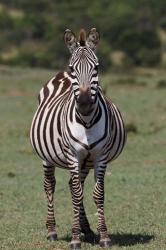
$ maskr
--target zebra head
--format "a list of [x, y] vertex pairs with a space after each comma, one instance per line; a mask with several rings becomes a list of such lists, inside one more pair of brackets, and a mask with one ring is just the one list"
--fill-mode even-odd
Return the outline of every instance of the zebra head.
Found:
[[71, 53], [71, 57], [69, 62], [69, 66], [71, 73], [70, 72], [72, 86], [78, 110], [83, 115], [88, 115], [93, 109], [94, 103], [95, 103], [98, 90], [98, 59], [95, 54], [95, 50], [99, 41], [99, 33], [93, 27], [86, 38], [86, 32], [82, 29], [80, 32], [78, 40], [73, 32], [67, 29], [64, 35], [64, 40]]

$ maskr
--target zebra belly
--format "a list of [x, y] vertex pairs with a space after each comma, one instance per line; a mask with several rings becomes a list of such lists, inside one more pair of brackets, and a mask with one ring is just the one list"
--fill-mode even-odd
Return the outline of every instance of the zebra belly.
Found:
[[33, 119], [30, 136], [31, 140], [31, 143], [34, 149], [43, 161], [49, 165], [56, 165], [65, 168], [67, 168], [67, 163], [61, 147], [61, 136], [59, 135], [58, 124], [59, 123], [55, 122], [57, 119], [58, 112], [57, 112], [53, 109], [49, 111], [45, 108], [44, 112], [40, 111], [40, 105]]
[[[50, 133], [45, 136], [44, 133], [40, 132], [40, 136], [36, 136], [33, 140], [31, 138], [31, 143], [33, 147], [36, 152], [46, 165], [56, 165], [63, 168], [67, 168], [67, 163], [64, 155], [61, 148], [60, 147], [58, 142], [59, 140], [59, 138], [54, 137], [54, 140], [52, 140], [51, 135]], [[35, 128], [38, 129], [40, 128]], [[35, 124], [34, 125], [35, 127]]]

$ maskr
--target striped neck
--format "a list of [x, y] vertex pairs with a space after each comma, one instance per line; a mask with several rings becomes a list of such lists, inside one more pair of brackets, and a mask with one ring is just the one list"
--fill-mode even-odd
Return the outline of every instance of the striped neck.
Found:
[[100, 107], [98, 98], [96, 95], [95, 101], [92, 105], [92, 109], [90, 113], [85, 115], [81, 114], [78, 109], [76, 99], [75, 102], [76, 106], [75, 111], [75, 115], [77, 122], [83, 125], [84, 127], [89, 128], [94, 125], [94, 122], [95, 124], [97, 117], [98, 119], [100, 112], [101, 114], [101, 107]]

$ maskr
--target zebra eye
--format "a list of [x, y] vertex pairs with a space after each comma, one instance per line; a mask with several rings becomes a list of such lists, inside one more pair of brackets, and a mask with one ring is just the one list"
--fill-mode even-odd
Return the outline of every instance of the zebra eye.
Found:
[[94, 69], [97, 71], [98, 71], [98, 64], [97, 66], [96, 64]]
[[73, 72], [74, 71], [73, 66], [69, 66], [70, 71]]

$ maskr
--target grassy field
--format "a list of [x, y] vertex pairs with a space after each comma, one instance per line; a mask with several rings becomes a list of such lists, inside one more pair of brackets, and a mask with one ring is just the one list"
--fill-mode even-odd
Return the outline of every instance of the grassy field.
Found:
[[[152, 250], [166, 249], [166, 79], [166, 73], [162, 70], [150, 70], [136, 69], [128, 72], [112, 72], [108, 75], [101, 77], [103, 86], [108, 94], [118, 106], [122, 112], [129, 132], [127, 145], [122, 155], [108, 167], [105, 182], [105, 190], [106, 194], [105, 211], [108, 228], [113, 244], [112, 250], [118, 250], [123, 249], [132, 250], [148, 249]], [[47, 209], [45, 195], [43, 189], [43, 174], [40, 159], [33, 153], [29, 140], [29, 130], [31, 122], [37, 103], [37, 95], [43, 83], [53, 76], [54, 72], [36, 69], [29, 69], [9, 68], [0, 66], [0, 73], [0, 249], [7, 250], [36, 250], [67, 249], [71, 237], [72, 207], [68, 185], [69, 173], [59, 169], [57, 170], [56, 205], [57, 228], [59, 240], [55, 243], [49, 243], [46, 239], [45, 219]], [[85, 190], [85, 201], [88, 217], [95, 232], [97, 221], [96, 208], [92, 199], [92, 194], [94, 183], [92, 170], [87, 180]], [[98, 245], [94, 246], [83, 243], [82, 249], [99, 249]]]

